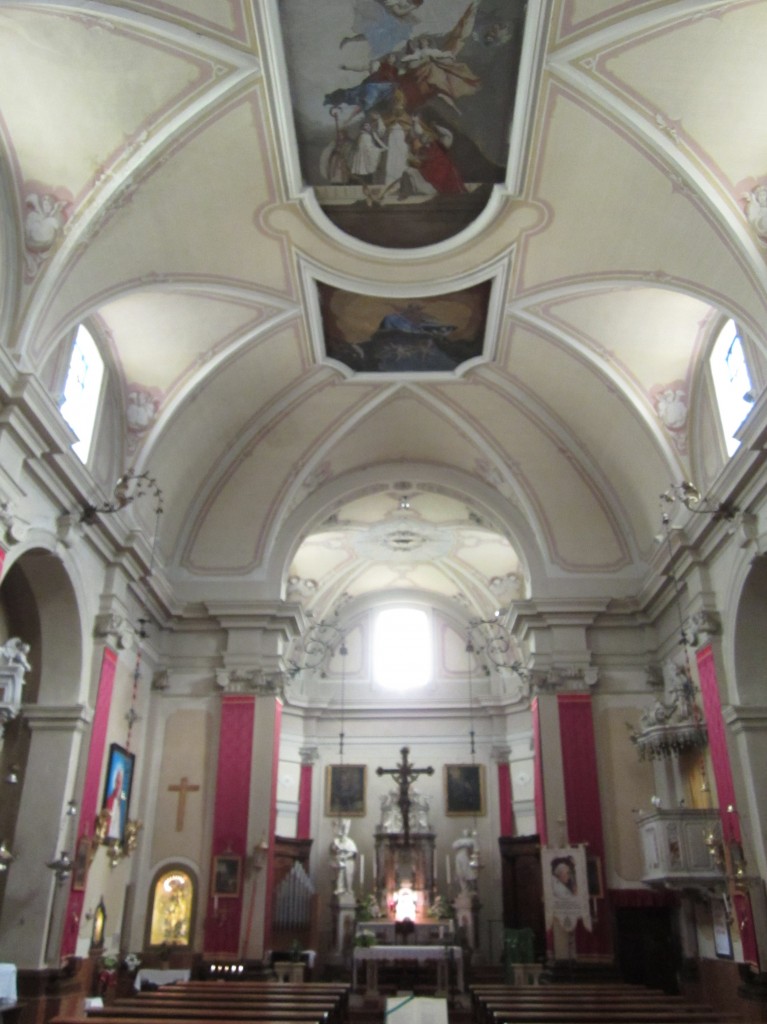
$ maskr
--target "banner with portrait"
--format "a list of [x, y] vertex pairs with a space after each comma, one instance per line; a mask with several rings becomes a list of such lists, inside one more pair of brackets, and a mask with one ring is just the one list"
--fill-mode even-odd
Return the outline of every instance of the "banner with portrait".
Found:
[[566, 931], [573, 931], [580, 919], [588, 930], [592, 928], [587, 866], [586, 847], [581, 845], [559, 848], [541, 848], [541, 863], [546, 924], [547, 929], [551, 928], [555, 918]]

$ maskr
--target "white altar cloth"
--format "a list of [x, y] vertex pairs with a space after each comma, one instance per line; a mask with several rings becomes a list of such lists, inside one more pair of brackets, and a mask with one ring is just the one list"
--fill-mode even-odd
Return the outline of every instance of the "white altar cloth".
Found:
[[142, 968], [137, 972], [134, 983], [135, 990], [140, 991], [144, 983], [160, 986], [170, 984], [181, 981], [189, 981], [190, 977], [190, 969], [148, 969]]
[[366, 983], [369, 991], [377, 991], [377, 966], [379, 962], [415, 960], [419, 962], [436, 961], [440, 978], [438, 987], [447, 989], [447, 969], [450, 963], [454, 963], [456, 968], [456, 986], [460, 991], [464, 991], [463, 959], [461, 946], [452, 946], [381, 945], [368, 947], [355, 947], [353, 954], [353, 987], [358, 988], [358, 969], [361, 962], [366, 964]]
[[5, 963], [0, 963], [0, 1002], [16, 1002], [17, 998], [17, 970], [15, 964]]

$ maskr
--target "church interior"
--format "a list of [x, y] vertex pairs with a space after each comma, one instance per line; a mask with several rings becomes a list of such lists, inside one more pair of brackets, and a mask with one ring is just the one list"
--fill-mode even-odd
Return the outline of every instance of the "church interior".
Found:
[[131, 991], [137, 978], [254, 977], [275, 969], [370, 990], [389, 946], [434, 965], [435, 987], [463, 990], [480, 977], [605, 977], [693, 997], [741, 1019], [767, 1020], [767, 789], [759, 782], [767, 768], [767, 462], [767, 177], [765, 0], [34, 0], [1, 0], [0, 30], [0, 980], [12, 978], [7, 1024], [43, 1024], [82, 999]]

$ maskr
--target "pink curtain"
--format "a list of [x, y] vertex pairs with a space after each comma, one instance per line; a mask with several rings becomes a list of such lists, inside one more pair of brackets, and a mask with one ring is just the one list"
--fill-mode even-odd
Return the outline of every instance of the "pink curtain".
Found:
[[273, 916], [274, 860], [274, 838], [276, 831], [277, 807], [277, 792], [282, 709], [282, 702], [275, 700], [275, 711], [273, 741], [272, 771], [270, 799], [269, 851], [266, 872], [265, 910], [266, 918], [264, 924], [264, 949], [270, 948]]
[[[697, 652], [697, 662], [703, 706], [707, 725], [711, 758], [718, 796], [722, 833], [725, 844], [741, 844], [742, 837], [726, 735], [726, 729], [721, 707], [721, 701], [712, 646], [708, 645]], [[750, 897], [747, 893], [735, 892], [732, 897], [736, 921], [738, 925], [745, 960], [759, 969], [759, 955]]]
[[542, 845], [548, 845], [544, 783], [539, 700], [536, 696], [532, 702], [531, 709], [534, 753], [534, 801], [536, 829]]
[[300, 774], [296, 837], [301, 839], [311, 838], [311, 806], [313, 775], [313, 764], [302, 764]]
[[499, 823], [501, 836], [511, 836], [515, 834], [510, 766], [507, 762], [498, 764]]
[[[89, 747], [86, 774], [80, 808], [80, 816], [77, 829], [78, 849], [82, 838], [92, 836], [96, 817], [100, 809], [100, 791], [102, 767], [104, 761], [109, 713], [111, 705], [117, 661], [116, 652], [106, 647], [103, 653]], [[70, 889], [60, 949], [62, 958], [75, 954], [80, 920], [85, 896], [85, 892]]]
[[[598, 857], [603, 864], [604, 845], [591, 694], [559, 694], [558, 702], [568, 842], [575, 844], [586, 844], [588, 857]], [[610, 952], [611, 944], [607, 916], [604, 912], [604, 902], [598, 902], [598, 914], [590, 933], [579, 923], [576, 933], [577, 952], [588, 954], [605, 954]]]
[[240, 890], [237, 896], [217, 897], [211, 894], [208, 901], [204, 933], [204, 949], [206, 953], [238, 955], [243, 901], [242, 883], [247, 846], [248, 816], [250, 797], [250, 783], [255, 712], [255, 696], [234, 694], [222, 697], [211, 864], [216, 855], [229, 854], [241, 857]]

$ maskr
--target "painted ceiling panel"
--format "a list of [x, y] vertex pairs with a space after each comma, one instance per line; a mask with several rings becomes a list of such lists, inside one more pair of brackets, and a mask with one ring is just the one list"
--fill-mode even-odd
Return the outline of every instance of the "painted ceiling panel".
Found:
[[100, 315], [114, 338], [118, 340], [124, 378], [127, 384], [133, 382], [165, 392], [178, 386], [187, 373], [202, 366], [218, 351], [274, 314], [273, 310], [222, 296], [154, 291], [133, 294], [101, 307]]
[[282, 240], [258, 233], [254, 220], [258, 207], [274, 201], [274, 185], [266, 151], [253, 117], [261, 118], [259, 97], [253, 92], [248, 99], [238, 101], [195, 128], [117, 206], [87, 245], [77, 252], [71, 268], [58, 289], [55, 302], [48, 311], [45, 329], [38, 333], [56, 339], [62, 331], [61, 311], [79, 307], [89, 296], [101, 296], [101, 301], [133, 286], [177, 280], [190, 284], [199, 282], [206, 291], [212, 285], [251, 286], [282, 294], [291, 292], [291, 270]]
[[554, 324], [567, 329], [609, 359], [619, 369], [623, 369], [648, 396], [654, 387], [677, 379], [686, 380], [699, 345], [702, 326], [712, 314], [710, 305], [676, 291], [638, 287], [583, 294], [549, 303], [546, 312]]
[[160, 17], [176, 20], [194, 27], [210, 31], [218, 29], [227, 35], [242, 38], [245, 33], [245, 11], [246, 0], [127, 0], [123, 6], [140, 11], [145, 11]]
[[[585, 478], [583, 458], [569, 451], [574, 439], [562, 430], [558, 437], [554, 432], [554, 424], [534, 419], [499, 388], [478, 389], [468, 387], [453, 390], [450, 404], [469, 421], [478, 424], [473, 410], [480, 404], [482, 410], [481, 421], [488, 434], [495, 427], [494, 448], [513, 475], [519, 493], [525, 496], [538, 521], [535, 526], [546, 538], [549, 556], [563, 568], [599, 571], [615, 570], [627, 565], [627, 550], [593, 480]], [[554, 518], [557, 524], [556, 531], [551, 530]]]
[[[55, 187], [66, 187], [74, 198], [132, 142], [194, 91], [213, 78], [213, 66], [198, 54], [185, 54], [162, 39], [138, 32], [117, 17], [106, 25], [84, 13], [36, 9], [14, 4], [0, 13], [0, 64], [4, 71], [0, 87], [0, 104], [24, 178], [33, 178]], [[42, 106], [36, 113], [45, 117], [46, 131], [41, 139], [39, 122], [30, 109], [30, 98]], [[105, 46], [109, 54], [108, 64], [104, 60]]]
[[[697, 13], [682, 23], [601, 56], [600, 62], [616, 85], [623, 88], [630, 102], [638, 104], [653, 115], [660, 113], [671, 122], [684, 140], [691, 141], [696, 160], [702, 154], [712, 170], [720, 169], [731, 185], [767, 173], [767, 143], [761, 99], [764, 65], [764, 12], [762, 3], [719, 5], [704, 18]], [[732, 53], [738, 53], [737, 61], [732, 60]]]
[[553, 211], [546, 229], [524, 240], [520, 260], [525, 289], [588, 277], [673, 279], [716, 295], [726, 288], [754, 310], [763, 305], [763, 297], [755, 289], [757, 270], [751, 270], [713, 215], [690, 191], [668, 180], [668, 171], [633, 137], [588, 109], [586, 103], [553, 89], [547, 138], [539, 153], [536, 193]]
[[[442, 464], [448, 453], [451, 466], [471, 472], [478, 453], [476, 447], [452, 424], [448, 418], [430, 404], [420, 401], [410, 392], [400, 392], [372, 411], [365, 419], [334, 445], [332, 458], [335, 475], [375, 463], [385, 463], [403, 460]], [[415, 423], [419, 424], [416, 432], [412, 429]]]
[[[163, 428], [158, 439], [145, 456], [154, 473], [162, 480], [166, 498], [162, 539], [169, 557], [176, 545], [179, 531], [189, 524], [190, 503], [195, 506], [212, 472], [221, 470], [241, 440], [243, 434], [277, 396], [290, 387], [301, 370], [295, 338], [298, 327], [294, 322], [251, 345], [235, 359], [205, 380], [206, 401], [198, 401], [203, 388], [196, 388]], [[179, 452], [193, 453], [193, 459], [179, 458]]]
[[[515, 332], [511, 361], [515, 368], [515, 374], [545, 405], [598, 468], [603, 489], [608, 479], [614, 489], [609, 498], [620, 520], [622, 530], [633, 545], [636, 539], [647, 536], [648, 522], [658, 523], [657, 479], [681, 477], [682, 454], [686, 452], [688, 399], [685, 403], [685, 416], [682, 430], [665, 433], [665, 451], [663, 447], [663, 426], [659, 417], [654, 435], [642, 414], [652, 421], [653, 411], [648, 399], [642, 411], [633, 406], [624, 394], [603, 375], [597, 372], [581, 357], [557, 345], [548, 345], [532, 332]], [[569, 400], [574, 390], [582, 397], [577, 404]], [[632, 451], [632, 459], [626, 460], [626, 451]]]
[[[266, 531], [282, 511], [299, 466], [310, 461], [312, 453], [329, 440], [354, 410], [359, 398], [356, 389], [340, 390], [330, 382], [327, 375], [317, 374], [318, 386], [309, 394], [298, 393], [274, 410], [268, 423], [254, 411], [255, 430], [240, 435], [236, 461], [231, 468], [222, 467], [219, 475], [209, 483], [208, 493], [197, 528], [189, 542], [185, 562], [198, 569], [248, 571], [263, 560]], [[232, 517], [248, 517], [251, 529], [245, 534], [232, 528]]]

